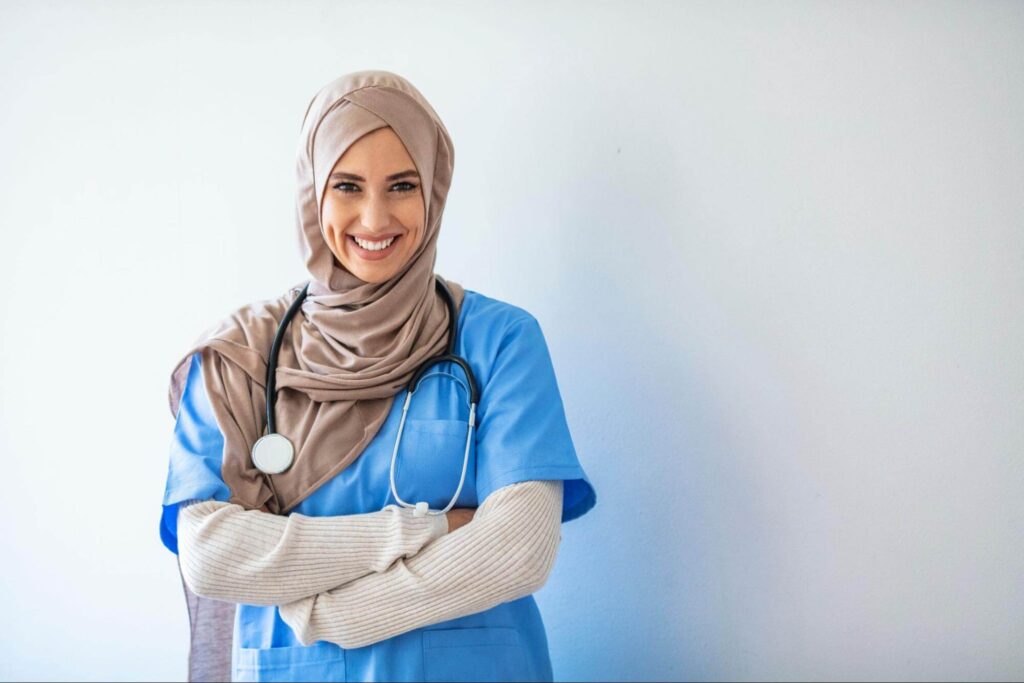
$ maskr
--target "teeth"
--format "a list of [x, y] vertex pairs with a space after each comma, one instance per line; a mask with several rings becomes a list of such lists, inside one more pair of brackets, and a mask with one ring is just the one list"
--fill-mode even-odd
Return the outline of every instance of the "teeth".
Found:
[[395, 238], [395, 237], [390, 238], [382, 242], [370, 242], [353, 236], [354, 240], [363, 248], [372, 251], [377, 251], [385, 249], [391, 245]]

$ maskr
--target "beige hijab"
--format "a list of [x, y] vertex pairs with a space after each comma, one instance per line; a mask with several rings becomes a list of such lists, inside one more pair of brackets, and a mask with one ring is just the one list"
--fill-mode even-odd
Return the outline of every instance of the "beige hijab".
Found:
[[[243, 306], [204, 333], [179, 361], [171, 375], [169, 399], [172, 414], [176, 416], [191, 354], [202, 349], [202, 376], [225, 442], [221, 475], [231, 491], [230, 502], [285, 514], [355, 460], [376, 434], [389, 414], [395, 395], [404, 388], [419, 364], [445, 350], [449, 320], [447, 305], [435, 290], [436, 241], [453, 170], [453, 145], [443, 123], [424, 97], [406, 79], [387, 71], [360, 71], [337, 78], [319, 91], [309, 103], [302, 126], [297, 157], [297, 221], [299, 242], [311, 277], [307, 298], [290, 323], [277, 360], [276, 428], [295, 446], [295, 461], [290, 470], [272, 477], [273, 490], [251, 461], [250, 448], [266, 429], [265, 382], [270, 348], [281, 318], [304, 284], [300, 283], [284, 296]], [[407, 264], [390, 280], [376, 285], [359, 280], [338, 262], [325, 241], [319, 215], [329, 173], [346, 149], [361, 136], [389, 125], [404, 144], [419, 173], [425, 208], [425, 230], [422, 242]], [[446, 281], [460, 310], [464, 291], [457, 283]]]

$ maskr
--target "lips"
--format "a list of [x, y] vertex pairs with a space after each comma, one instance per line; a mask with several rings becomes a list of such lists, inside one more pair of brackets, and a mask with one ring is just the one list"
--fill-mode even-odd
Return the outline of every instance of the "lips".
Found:
[[[357, 255], [363, 259], [372, 261], [379, 260], [386, 258], [395, 250], [402, 237], [400, 234], [395, 236], [392, 242], [387, 248], [376, 251], [365, 249], [356, 242], [354, 236], [349, 235], [349, 242]], [[381, 241], [379, 238], [372, 241]]]

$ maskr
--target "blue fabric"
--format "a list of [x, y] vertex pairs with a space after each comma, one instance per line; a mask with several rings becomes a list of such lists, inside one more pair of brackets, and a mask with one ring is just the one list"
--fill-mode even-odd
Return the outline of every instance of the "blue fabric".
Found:
[[[563, 523], [579, 517], [596, 504], [596, 494], [575, 453], [546, 343], [537, 319], [522, 309], [467, 289], [459, 318], [456, 352], [470, 363], [481, 391], [467, 474], [454, 507], [475, 507], [497, 488], [516, 482], [537, 479], [564, 479]], [[346, 649], [325, 641], [302, 647], [274, 606], [239, 605], [235, 623], [232, 680], [427, 680], [553, 680], [544, 625], [532, 594], [478, 613], [416, 629], [362, 648]], [[427, 501], [432, 509], [445, 508], [459, 484], [468, 424], [468, 396], [462, 371], [454, 362], [436, 365], [424, 376], [413, 398], [403, 432], [395, 473], [397, 492], [405, 502]], [[229, 491], [219, 475], [223, 440], [209, 406], [196, 354], [193, 358], [175, 429], [161, 531], [165, 545], [176, 553], [176, 505], [189, 498], [228, 499]], [[375, 437], [355, 461], [294, 508], [295, 512], [311, 516], [355, 514], [376, 511], [395, 501], [389, 486], [389, 464], [407, 391], [396, 394], [390, 414]]]
[[539, 322], [530, 315], [517, 320], [506, 330], [486, 384], [482, 388], [479, 425], [477, 431], [477, 460], [476, 489], [480, 500], [484, 500], [494, 490], [513, 483], [529, 480], [565, 480], [562, 521], [566, 522], [585, 514], [596, 502], [594, 490], [580, 464], [571, 438], [550, 355]]
[[168, 474], [160, 526], [161, 539], [166, 547], [177, 555], [177, 514], [180, 503], [192, 498], [227, 501], [231, 492], [220, 474], [224, 440], [215, 420], [205, 389], [200, 370], [200, 356], [197, 352], [192, 357], [185, 387], [180, 400], [170, 452]]

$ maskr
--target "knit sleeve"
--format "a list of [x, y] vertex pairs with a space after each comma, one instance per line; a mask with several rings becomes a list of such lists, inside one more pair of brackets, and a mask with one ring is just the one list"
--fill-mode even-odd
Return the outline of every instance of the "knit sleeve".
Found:
[[304, 646], [323, 639], [347, 648], [362, 647], [413, 629], [481, 611], [534, 592], [544, 585], [553, 566], [560, 541], [563, 487], [562, 480], [534, 480], [510, 484], [491, 493], [468, 524], [428, 544], [421, 552], [407, 559], [400, 558], [384, 572], [373, 573], [326, 592], [280, 606], [279, 613]]
[[179, 546], [182, 573], [187, 586], [198, 596], [254, 605], [277, 605], [313, 595], [370, 573], [383, 571], [398, 558], [414, 555], [428, 542], [448, 532], [446, 516], [413, 517], [412, 510], [390, 505], [380, 511], [351, 515], [311, 517], [296, 513], [281, 516], [217, 500], [190, 501], [180, 510], [178, 522]]

